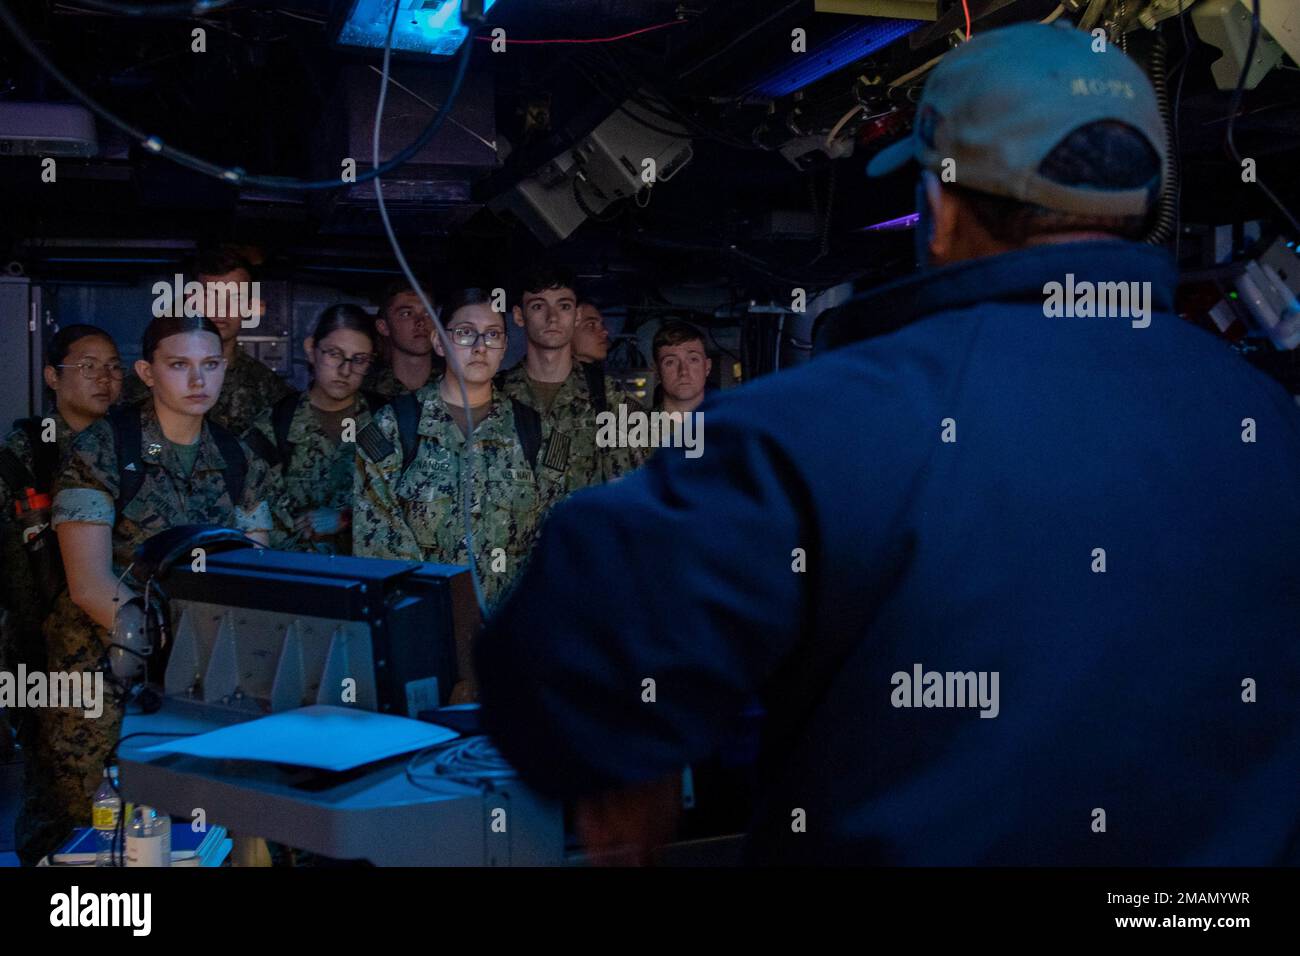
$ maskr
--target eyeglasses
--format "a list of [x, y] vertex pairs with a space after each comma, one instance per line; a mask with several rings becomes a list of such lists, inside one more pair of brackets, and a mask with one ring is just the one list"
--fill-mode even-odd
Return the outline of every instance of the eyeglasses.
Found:
[[504, 329], [494, 327], [480, 332], [469, 326], [463, 326], [449, 330], [450, 337], [456, 346], [474, 348], [481, 338], [487, 348], [494, 349], [506, 348], [507, 336]]
[[373, 353], [358, 353], [350, 357], [345, 355], [341, 350], [334, 348], [323, 348], [318, 350], [323, 358], [326, 365], [331, 368], [338, 368], [348, 363], [359, 373], [366, 373], [374, 358]]
[[54, 367], [61, 368], [78, 368], [82, 377], [89, 380], [96, 380], [104, 375], [115, 381], [120, 381], [124, 379], [125, 367], [119, 363], [112, 363], [102, 364], [93, 360], [87, 360], [76, 364], [59, 364]]

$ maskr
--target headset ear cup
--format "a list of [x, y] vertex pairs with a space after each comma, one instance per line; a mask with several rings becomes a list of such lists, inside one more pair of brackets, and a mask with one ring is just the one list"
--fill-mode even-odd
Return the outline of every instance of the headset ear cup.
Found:
[[167, 640], [166, 620], [161, 607], [156, 601], [151, 601], [146, 611], [146, 633], [149, 639], [151, 651], [147, 666], [148, 677], [151, 681], [161, 682], [164, 676], [163, 657], [162, 652]]

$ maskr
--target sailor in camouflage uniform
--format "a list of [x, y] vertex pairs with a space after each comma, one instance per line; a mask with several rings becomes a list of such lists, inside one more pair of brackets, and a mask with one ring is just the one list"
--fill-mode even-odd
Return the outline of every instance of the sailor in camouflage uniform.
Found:
[[544, 457], [540, 477], [547, 506], [578, 489], [616, 479], [638, 467], [644, 460], [644, 450], [630, 447], [599, 447], [597, 415], [604, 410], [617, 415], [619, 404], [627, 404], [629, 412], [642, 408], [636, 400], [606, 378], [601, 366], [574, 361], [571, 345], [577, 318], [577, 298], [571, 272], [545, 264], [524, 277], [519, 304], [513, 307], [515, 323], [526, 330], [527, 345], [526, 359], [498, 379], [502, 393], [536, 410], [542, 416]]
[[[131, 587], [120, 582], [138, 545], [164, 529], [187, 524], [210, 524], [236, 528], [265, 544], [272, 523], [266, 494], [268, 467], [228, 431], [203, 419], [221, 386], [223, 364], [218, 331], [206, 318], [156, 318], [145, 332], [143, 354], [135, 369], [153, 382], [153, 401], [137, 408], [118, 408], [75, 437], [56, 484], [53, 519], [59, 538], [69, 583], [44, 626], [50, 671], [87, 672], [105, 669], [106, 651], [115, 615], [135, 608]], [[48, 708], [38, 712], [34, 757], [38, 758], [39, 797], [26, 799], [18, 826], [20, 857], [29, 864], [55, 849], [73, 827], [88, 825], [92, 798], [119, 734], [123, 713], [122, 697], [107, 693], [111, 683], [106, 679], [102, 716], [88, 719], [81, 710]], [[140, 484], [128, 501], [119, 503], [124, 474], [141, 474]], [[131, 416], [138, 426], [138, 449], [118, 448], [116, 435], [131, 432]], [[112, 556], [100, 567], [97, 558], [107, 552]], [[235, 498], [231, 486], [243, 486]]]
[[[226, 360], [225, 380], [220, 395], [208, 415], [209, 420], [239, 435], [244, 434], [261, 412], [292, 392], [291, 387], [271, 369], [242, 351], [237, 341], [243, 320], [229, 308], [226, 315], [210, 317], [221, 335], [223, 354]], [[244, 259], [228, 252], [219, 251], [201, 255], [192, 269], [200, 282], [219, 287], [228, 283], [241, 283], [241, 289], [251, 282], [251, 265]], [[149, 390], [139, 377], [131, 375], [123, 388], [122, 402], [129, 405], [140, 404], [149, 398]]]
[[364, 385], [364, 391], [388, 398], [417, 391], [436, 380], [443, 370], [444, 364], [431, 345], [433, 321], [416, 291], [402, 280], [389, 285], [382, 295], [375, 325], [379, 338], [381, 360], [373, 365]]
[[452, 366], [438, 382], [417, 392], [418, 422], [409, 461], [399, 427], [400, 404], [385, 406], [359, 436], [353, 519], [353, 548], [356, 555], [468, 565], [461, 485], [467, 467], [471, 473], [469, 504], [475, 560], [488, 608], [499, 600], [526, 560], [538, 531], [540, 500], [534, 472], [520, 437], [513, 404], [493, 387], [492, 379], [504, 354], [506, 339], [504, 316], [492, 310], [485, 289], [463, 290], [451, 298], [444, 313], [474, 417], [472, 449], [466, 452], [466, 414], [459, 380]]
[[368, 314], [358, 306], [346, 304], [326, 308], [303, 347], [313, 371], [313, 382], [306, 394], [285, 399], [260, 415], [245, 440], [271, 464], [275, 491], [272, 496], [272, 509], [277, 521], [270, 540], [276, 549], [347, 555], [351, 553], [351, 524], [356, 435], [370, 422], [370, 406], [359, 386], [374, 357], [374, 335]]
[[[229, 351], [225, 384], [209, 415], [209, 419], [237, 434], [245, 432], [263, 411], [294, 391], [282, 378], [262, 363], [243, 352], [235, 341]], [[149, 390], [137, 376], [129, 376], [123, 391], [122, 405], [141, 405], [148, 398]]]
[[[123, 373], [118, 350], [110, 335], [95, 326], [77, 324], [64, 327], [48, 342], [43, 378], [56, 403], [52, 412], [19, 422], [0, 448], [0, 566], [4, 582], [0, 614], [5, 618], [0, 633], [0, 671], [14, 672], [20, 662], [30, 670], [46, 670], [42, 624], [50, 609], [50, 597], [62, 589], [64, 582], [56, 548], [51, 556], [45, 580], [38, 580], [23, 542], [14, 511], [26, 487], [49, 496], [60, 465], [74, 436], [104, 415], [120, 393]], [[13, 749], [9, 717], [0, 712], [0, 761], [10, 759]], [[29, 747], [32, 720], [15, 721], [24, 747]]]

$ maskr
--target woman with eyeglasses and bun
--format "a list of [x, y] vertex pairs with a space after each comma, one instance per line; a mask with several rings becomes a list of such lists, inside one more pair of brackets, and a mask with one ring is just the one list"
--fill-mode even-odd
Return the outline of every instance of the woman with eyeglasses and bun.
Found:
[[304, 350], [312, 371], [312, 381], [307, 393], [285, 397], [259, 415], [244, 440], [271, 465], [276, 488], [272, 505], [277, 524], [271, 535], [272, 546], [278, 549], [344, 555], [351, 554], [352, 487], [356, 436], [369, 422], [375, 406], [385, 400], [362, 391], [362, 383], [375, 358], [375, 334], [370, 316], [358, 305], [338, 304], [323, 311], [311, 336], [304, 341]]
[[[544, 503], [537, 478], [545, 457], [540, 447], [542, 424], [536, 413], [496, 389], [493, 380], [504, 359], [507, 337], [504, 313], [493, 310], [490, 290], [470, 287], [445, 296], [442, 317], [454, 353], [449, 356], [435, 329], [432, 347], [448, 360], [446, 372], [417, 392], [396, 398], [358, 435], [353, 524], [354, 554], [465, 565], [473, 559], [488, 608], [501, 598], [527, 558], [537, 534]], [[467, 646], [459, 648], [461, 679], [452, 699], [463, 700], [474, 695]], [[469, 470], [468, 509], [473, 535], [473, 556], [467, 552], [463, 483]], [[472, 442], [466, 440], [473, 421]]]
[[13, 618], [10, 624], [35, 639], [26, 660], [31, 668], [44, 657], [40, 642], [40, 626], [54, 597], [63, 587], [62, 568], [58, 561], [46, 562], [44, 580], [36, 580], [37, 564], [28, 558], [29, 549], [20, 538], [26, 537], [30, 546], [38, 525], [22, 518], [34, 508], [48, 513], [54, 478], [73, 438], [107, 413], [119, 397], [125, 372], [115, 343], [106, 331], [90, 325], [78, 324], [62, 328], [47, 344], [43, 377], [54, 406], [50, 413], [20, 420], [0, 449], [0, 523], [5, 529], [4, 553], [5, 603]]
[[186, 525], [214, 525], [239, 531], [265, 545], [272, 522], [267, 500], [268, 468], [239, 438], [207, 418], [222, 389], [226, 366], [220, 334], [209, 318], [165, 316], [153, 319], [146, 328], [135, 372], [152, 393], [143, 404], [117, 407], [75, 436], [56, 480], [52, 517], [68, 580], [43, 628], [50, 671], [103, 676], [99, 713], [72, 709], [46, 708], [38, 711], [32, 758], [37, 765], [37, 793], [29, 792], [18, 825], [20, 858], [31, 864], [58, 847], [74, 827], [89, 825], [92, 799], [120, 733], [127, 691], [139, 678], [143, 662], [140, 653], [122, 651], [124, 641], [143, 632], [146, 613], [135, 584], [125, 579], [138, 546], [161, 532]]
[[[77, 324], [61, 328], [46, 346], [43, 379], [54, 404], [49, 413], [19, 420], [0, 449], [0, 563], [3, 593], [0, 597], [6, 618], [0, 637], [0, 670], [14, 673], [21, 662], [30, 673], [47, 670], [42, 625], [65, 581], [55, 537], [49, 526], [52, 487], [61, 463], [74, 437], [103, 416], [120, 395], [124, 373], [116, 344], [107, 332], [91, 325]], [[4, 715], [0, 713], [0, 763], [11, 755], [14, 741]], [[34, 735], [34, 720], [14, 721], [18, 741], [29, 751]], [[33, 786], [30, 771], [25, 785]], [[10, 715], [23, 715], [17, 708]]]

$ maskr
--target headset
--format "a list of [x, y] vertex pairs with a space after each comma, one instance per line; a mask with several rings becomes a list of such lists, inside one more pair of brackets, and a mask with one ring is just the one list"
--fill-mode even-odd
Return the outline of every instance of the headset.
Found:
[[162, 652], [170, 647], [170, 634], [167, 596], [160, 583], [178, 561], [189, 561], [195, 549], [201, 549], [204, 555], [258, 546], [255, 542], [237, 530], [211, 525], [176, 526], [156, 534], [139, 545], [128, 568], [118, 580], [119, 592], [123, 581], [129, 573], [142, 590], [142, 595], [117, 604], [111, 638], [107, 648], [109, 679], [124, 697], [151, 695], [145, 709], [159, 698], [145, 686], [150, 676], [157, 680], [161, 678]]

